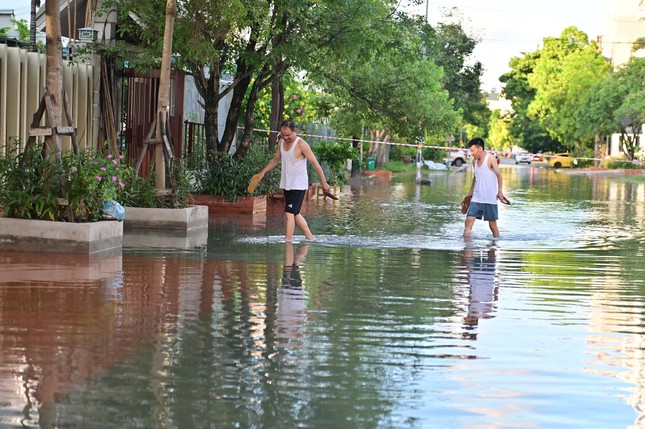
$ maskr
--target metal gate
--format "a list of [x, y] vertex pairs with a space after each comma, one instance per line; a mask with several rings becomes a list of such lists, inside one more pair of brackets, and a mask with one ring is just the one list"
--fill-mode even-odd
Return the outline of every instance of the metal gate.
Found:
[[[128, 69], [123, 71], [122, 100], [122, 105], [125, 143], [124, 151], [127, 158], [132, 165], [136, 163], [144, 141], [152, 125], [158, 102], [160, 70], [143, 73]], [[184, 82], [184, 75], [180, 72], [172, 71], [171, 76], [169, 100], [170, 106], [170, 126], [174, 156], [181, 157], [183, 153], [182, 147]], [[145, 175], [150, 171], [154, 158], [151, 144], [141, 164], [140, 174]]]

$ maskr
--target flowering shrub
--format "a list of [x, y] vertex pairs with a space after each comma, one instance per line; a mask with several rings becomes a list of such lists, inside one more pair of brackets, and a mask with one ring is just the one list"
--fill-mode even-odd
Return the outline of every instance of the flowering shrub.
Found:
[[[158, 196], [154, 182], [154, 175], [144, 178], [138, 176], [132, 167], [128, 166], [123, 156], [113, 152], [100, 153], [94, 149], [88, 148], [81, 149], [79, 154], [68, 151], [63, 154], [59, 163], [55, 158], [45, 156], [44, 145], [36, 145], [23, 154], [13, 153], [0, 156], [0, 207], [4, 212], [4, 216], [12, 218], [75, 222], [90, 222], [100, 220], [106, 201], [116, 201], [123, 206], [138, 207], [163, 207], [182, 208], [190, 205], [189, 195], [193, 191], [192, 174], [180, 160], [174, 160], [168, 173], [172, 191]], [[11, 147], [20, 147], [16, 144]]]
[[70, 151], [63, 154], [60, 162], [46, 155], [43, 145], [36, 145], [23, 154], [11, 153], [0, 157], [0, 204], [3, 208], [5, 216], [13, 218], [76, 222], [100, 221], [104, 200], [114, 200], [119, 201], [125, 190], [125, 183], [121, 178], [129, 174], [131, 168], [126, 166], [123, 157], [117, 154], [102, 155], [91, 149], [84, 149], [77, 155]]
[[104, 201], [122, 201], [121, 196], [125, 188], [124, 176], [126, 177], [130, 168], [125, 163], [123, 155], [111, 153], [101, 154], [90, 148], [83, 148], [78, 155], [68, 152], [63, 156], [63, 170], [67, 180], [67, 199], [70, 221], [92, 221], [99, 220]]

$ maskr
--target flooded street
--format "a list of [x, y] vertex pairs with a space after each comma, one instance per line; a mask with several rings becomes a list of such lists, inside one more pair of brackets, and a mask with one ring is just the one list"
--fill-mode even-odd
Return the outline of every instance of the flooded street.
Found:
[[476, 221], [473, 240], [462, 240], [463, 220], [458, 205], [471, 184], [468, 173], [423, 173], [432, 185], [416, 186], [413, 175], [400, 175], [390, 182], [366, 177], [353, 183], [339, 201], [310, 200], [304, 212], [317, 242], [284, 244], [281, 207], [271, 208], [268, 214], [223, 218], [211, 215], [208, 237], [125, 236], [123, 252], [88, 256], [0, 252], [0, 428], [465, 428], [645, 428], [645, 176], [586, 176], [530, 167], [502, 166], [506, 193], [513, 205], [500, 207], [500, 239], [493, 240], [486, 222]]

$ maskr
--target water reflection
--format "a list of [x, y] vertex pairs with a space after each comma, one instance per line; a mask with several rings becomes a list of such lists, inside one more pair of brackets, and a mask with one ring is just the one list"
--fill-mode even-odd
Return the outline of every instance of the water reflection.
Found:
[[266, 236], [282, 236], [282, 220], [212, 220], [206, 250], [190, 251], [159, 247], [147, 252], [136, 246], [105, 258], [56, 255], [0, 253], [0, 427], [94, 428], [157, 427], [180, 428], [207, 427], [341, 427], [345, 428], [442, 427], [638, 427], [642, 424], [645, 321], [642, 311], [645, 299], [643, 183], [601, 181], [527, 169], [504, 169], [514, 205], [504, 209], [504, 239], [463, 241], [458, 205], [468, 181], [457, 175], [433, 176], [432, 185], [420, 188], [402, 179], [392, 185], [369, 181], [353, 184], [353, 195], [332, 204], [310, 202], [308, 222], [320, 233], [315, 244], [272, 243]]
[[495, 303], [498, 297], [498, 290], [496, 264], [496, 256], [497, 248], [493, 245], [487, 249], [477, 249], [467, 248], [462, 251], [461, 263], [466, 267], [469, 286], [468, 307], [468, 312], [464, 320], [465, 331], [463, 337], [470, 339], [477, 339], [477, 334], [476, 329], [481, 319], [488, 319], [494, 317]]
[[299, 338], [302, 334], [302, 328], [306, 305], [306, 296], [303, 286], [302, 276], [300, 270], [300, 266], [303, 262], [307, 254], [309, 246], [305, 244], [299, 245], [297, 251], [294, 255], [294, 244], [288, 241], [285, 245], [285, 260], [281, 286], [278, 291], [276, 323], [276, 334], [279, 341]]

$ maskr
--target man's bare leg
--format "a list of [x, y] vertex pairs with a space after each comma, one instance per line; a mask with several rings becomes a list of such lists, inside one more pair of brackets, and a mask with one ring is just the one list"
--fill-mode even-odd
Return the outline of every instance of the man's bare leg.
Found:
[[299, 214], [295, 216], [295, 223], [298, 227], [303, 233], [308, 240], [314, 240], [315, 238], [311, 232], [306, 221], [302, 215], [300, 214]]
[[495, 221], [489, 221], [489, 226], [492, 232], [494, 238], [498, 238], [500, 235], [497, 225], [497, 222]]
[[467, 216], [465, 223], [463, 235], [464, 238], [471, 238], [472, 236], [472, 229], [476, 218], [472, 216]]
[[293, 236], [295, 227], [295, 222], [293, 213], [289, 213], [285, 212], [285, 240], [288, 241], [292, 241]]

